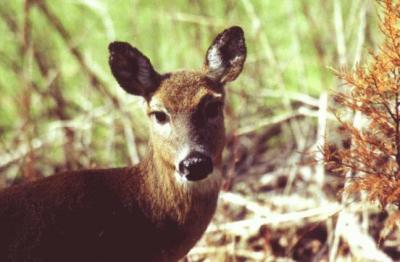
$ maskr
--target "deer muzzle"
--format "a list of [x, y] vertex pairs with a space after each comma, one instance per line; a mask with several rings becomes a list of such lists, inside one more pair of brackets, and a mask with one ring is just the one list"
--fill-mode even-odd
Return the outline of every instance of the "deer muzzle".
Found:
[[198, 181], [203, 179], [207, 177], [213, 170], [213, 164], [212, 159], [208, 156], [202, 153], [198, 152], [192, 152], [184, 159], [179, 163], [179, 171], [182, 176], [186, 177], [187, 180], [192, 181]]

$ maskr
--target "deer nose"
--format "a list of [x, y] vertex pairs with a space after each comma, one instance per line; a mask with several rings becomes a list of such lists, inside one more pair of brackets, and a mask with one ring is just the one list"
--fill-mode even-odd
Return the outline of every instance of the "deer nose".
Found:
[[197, 152], [192, 152], [194, 153], [189, 154], [186, 158], [179, 163], [179, 169], [180, 173], [186, 177], [189, 181], [196, 181], [201, 180], [207, 177], [213, 170], [213, 164], [211, 158], [201, 153]]

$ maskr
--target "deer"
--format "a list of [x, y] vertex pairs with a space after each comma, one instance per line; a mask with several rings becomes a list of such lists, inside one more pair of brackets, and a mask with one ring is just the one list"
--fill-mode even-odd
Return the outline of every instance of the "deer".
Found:
[[109, 63], [112, 74], [121, 88], [129, 94], [144, 98], [144, 105], [149, 121], [149, 138], [147, 154], [138, 165], [116, 168], [69, 171], [42, 178], [36, 181], [10, 187], [0, 191], [0, 262], [60, 262], [83, 261], [88, 262], [177, 261], [183, 258], [203, 235], [215, 212], [222, 179], [221, 166], [225, 137], [224, 112], [225, 84], [236, 79], [242, 71], [246, 57], [246, 47], [243, 30], [236, 25], [219, 33], [207, 50], [203, 67], [196, 70], [183, 70], [160, 74], [156, 71], [148, 58], [128, 43], [116, 41], [109, 44]]

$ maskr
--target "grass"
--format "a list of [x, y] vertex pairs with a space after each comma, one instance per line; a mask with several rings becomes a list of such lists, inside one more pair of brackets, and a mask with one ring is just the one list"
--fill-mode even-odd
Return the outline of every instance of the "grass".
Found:
[[[139, 99], [127, 95], [118, 87], [109, 70], [107, 46], [111, 41], [118, 40], [130, 42], [148, 56], [157, 70], [163, 72], [186, 68], [201, 68], [207, 48], [217, 33], [232, 25], [239, 25], [244, 29], [247, 43], [248, 55], [244, 71], [238, 80], [228, 86], [228, 105], [226, 115], [226, 124], [228, 133], [225, 172], [239, 183], [226, 187], [255, 198], [250, 200], [259, 201], [259, 197], [251, 194], [251, 182], [242, 185], [245, 176], [259, 178], [271, 171], [280, 170], [287, 184], [282, 192], [278, 181], [271, 197], [289, 192], [296, 196], [321, 200], [316, 192], [332, 185], [318, 184], [318, 190], [309, 185], [318, 172], [310, 167], [298, 168], [296, 162], [305, 161], [307, 157], [299, 153], [320, 144], [322, 130], [329, 118], [318, 118], [323, 111], [325, 93], [342, 87], [329, 68], [352, 67], [357, 63], [363, 62], [369, 49], [374, 49], [381, 40], [377, 28], [377, 6], [373, 0], [300, 0], [296, 1], [238, 0], [219, 1], [201, 0], [148, 1], [144, 0], [107, 0], [41, 1], [24, 9], [27, 3], [36, 1], [17, 0], [3, 2], [0, 7], [0, 182], [3, 187], [14, 183], [16, 178], [33, 179], [38, 176], [47, 176], [61, 170], [98, 166], [118, 166], [136, 163], [145, 152], [147, 135], [147, 125]], [[297, 181], [295, 175], [307, 169], [307, 173], [299, 183], [305, 187], [292, 184]], [[256, 192], [263, 193], [268, 185], [257, 179]], [[217, 221], [221, 222], [225, 210], [219, 210]], [[240, 216], [226, 216], [235, 219]]]

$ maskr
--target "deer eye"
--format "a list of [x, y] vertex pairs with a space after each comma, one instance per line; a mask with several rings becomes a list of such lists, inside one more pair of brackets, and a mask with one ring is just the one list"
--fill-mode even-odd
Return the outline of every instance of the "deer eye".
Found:
[[157, 123], [162, 124], [164, 124], [168, 122], [169, 120], [169, 118], [167, 114], [161, 111], [156, 111], [152, 113], [153, 117], [156, 119]]
[[217, 117], [220, 113], [222, 109], [222, 103], [220, 102], [212, 102], [208, 104], [207, 104], [204, 113], [205, 111], [205, 116], [209, 119], [213, 119]]

